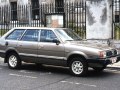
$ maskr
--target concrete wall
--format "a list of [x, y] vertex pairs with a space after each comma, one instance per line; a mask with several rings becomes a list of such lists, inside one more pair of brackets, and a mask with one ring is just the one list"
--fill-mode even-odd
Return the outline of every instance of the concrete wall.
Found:
[[28, 0], [17, 0], [17, 4], [20, 5], [24, 5], [28, 4]]
[[18, 5], [24, 5], [28, 4], [28, 0], [0, 0], [0, 6], [9, 5], [10, 5], [10, 2], [14, 2], [17, 1]]
[[[3, 6], [7, 4], [7, 5], [11, 3], [8, 2], [12, 2], [17, 1], [18, 3], [18, 5], [23, 5], [27, 4], [31, 2], [31, 0], [0, 0], [0, 5], [4, 5]], [[50, 3], [55, 3], [55, 0], [39, 0], [40, 5], [41, 4]], [[65, 3], [69, 2], [73, 2], [77, 1], [78, 2], [82, 0], [79, 0], [64, 0]], [[85, 0], [83, 0], [83, 1], [87, 1]]]
[[88, 39], [107, 39], [112, 38], [112, 5], [111, 7], [112, 3], [112, 0], [88, 0], [87, 3], [87, 10], [86, 14], [87, 12], [86, 17], [87, 17], [86, 24], [87, 31], [85, 32], [87, 32], [86, 37]]

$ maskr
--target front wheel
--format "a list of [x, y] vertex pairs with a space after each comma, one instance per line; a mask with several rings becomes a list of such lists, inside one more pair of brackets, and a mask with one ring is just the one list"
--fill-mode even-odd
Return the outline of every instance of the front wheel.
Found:
[[88, 67], [86, 62], [84, 62], [86, 61], [79, 57], [75, 57], [77, 58], [72, 58], [71, 63], [70, 61], [70, 65], [69, 68], [70, 66], [70, 71], [73, 75], [78, 76], [82, 76], [86, 74], [88, 70]]
[[10, 53], [7, 57], [8, 65], [10, 69], [18, 69], [21, 65], [21, 61], [19, 57], [16, 53]]

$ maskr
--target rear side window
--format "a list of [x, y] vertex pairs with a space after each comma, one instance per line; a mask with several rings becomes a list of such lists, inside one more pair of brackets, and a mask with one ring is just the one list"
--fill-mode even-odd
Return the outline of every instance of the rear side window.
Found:
[[38, 41], [38, 37], [39, 31], [40, 30], [30, 29], [26, 31], [21, 40], [24, 41]]
[[21, 35], [24, 33], [25, 29], [15, 29], [13, 32], [8, 35], [6, 39], [11, 40], [16, 40], [20, 39]]

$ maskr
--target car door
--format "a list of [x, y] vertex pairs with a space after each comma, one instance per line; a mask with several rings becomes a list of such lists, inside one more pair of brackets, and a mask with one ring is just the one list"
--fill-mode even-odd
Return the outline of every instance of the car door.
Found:
[[14, 29], [5, 39], [5, 43], [4, 41], [2, 49], [6, 50], [7, 53], [7, 50], [11, 50], [9, 49], [14, 50], [16, 51], [16, 48], [18, 41], [21, 37], [25, 30], [26, 29]]
[[65, 56], [64, 49], [64, 45], [61, 43], [57, 44], [53, 42], [54, 39], [58, 39], [54, 32], [52, 30], [48, 30], [42, 29], [40, 33], [40, 40], [38, 44], [38, 61], [42, 63], [48, 64], [52, 64], [59, 65], [64, 64], [64, 58], [65, 60], [64, 54]]
[[19, 52], [19, 54], [22, 60], [28, 62], [36, 62], [37, 60], [37, 56], [38, 42], [38, 38], [39, 30], [33, 29], [27, 29], [22, 38], [18, 41], [17, 48]]
[[22, 35], [24, 33], [25, 29], [16, 29], [12, 31], [5, 39], [5, 46], [2, 48], [6, 49], [4, 48], [9, 49], [14, 49], [14, 51], [17, 45], [18, 41]]

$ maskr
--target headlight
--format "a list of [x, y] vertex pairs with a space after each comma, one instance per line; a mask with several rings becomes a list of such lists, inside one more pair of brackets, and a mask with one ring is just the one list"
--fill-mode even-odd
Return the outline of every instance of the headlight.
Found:
[[113, 52], [114, 55], [118, 55], [118, 50], [116, 49], [114, 49]]
[[99, 53], [99, 57], [102, 58], [106, 58], [106, 52], [104, 51], [100, 51]]

